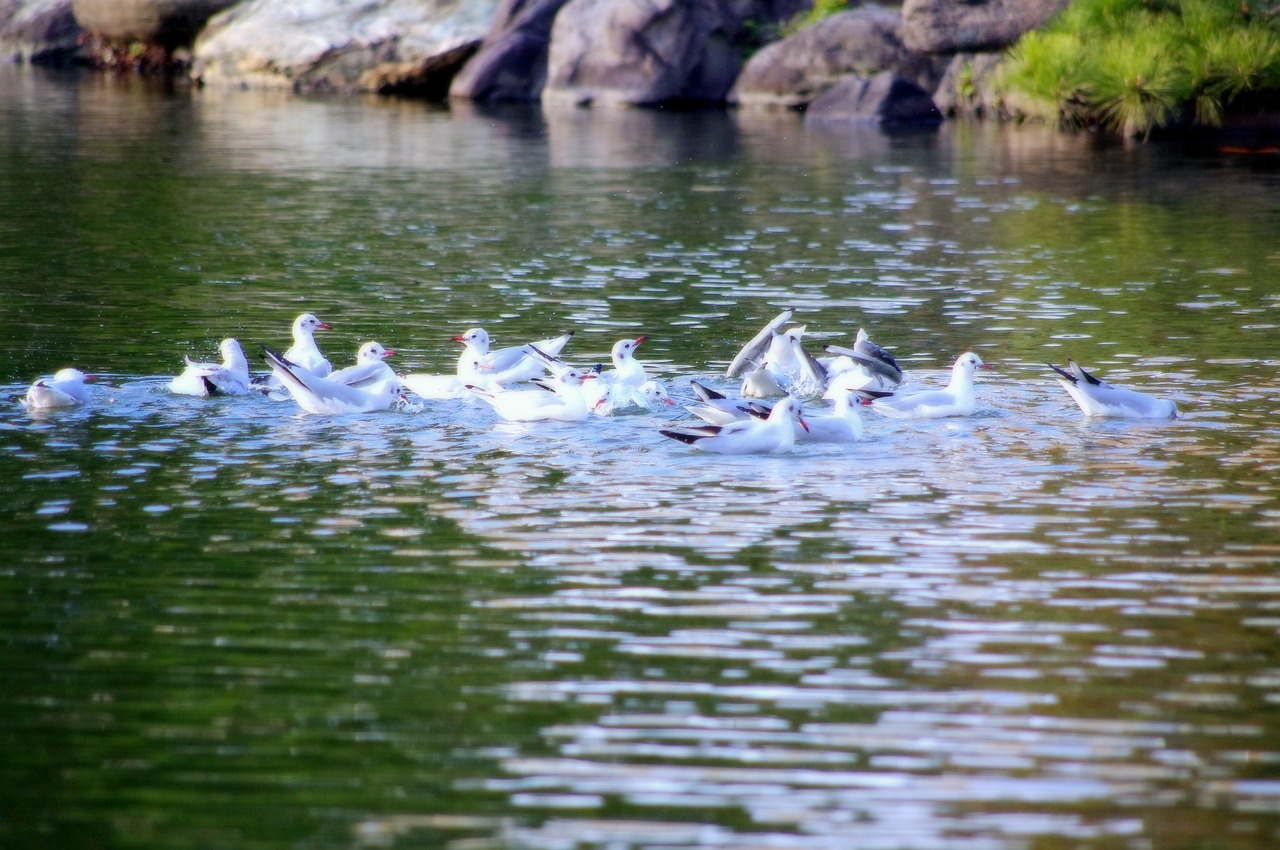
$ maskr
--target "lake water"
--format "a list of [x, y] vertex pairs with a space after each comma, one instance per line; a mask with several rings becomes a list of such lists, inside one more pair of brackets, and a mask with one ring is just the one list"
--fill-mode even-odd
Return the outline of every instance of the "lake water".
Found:
[[[452, 108], [382, 98], [328, 99], [170, 87], [134, 79], [0, 67], [0, 846], [20, 848], [859, 848], [863, 850], [1259, 850], [1280, 845], [1280, 171], [1274, 156], [1163, 144], [1127, 146], [1029, 128], [953, 125], [923, 136], [806, 129], [793, 115]], [[639, 355], [687, 403], [690, 377], [732, 390], [722, 371], [744, 341], [788, 305], [807, 326], [809, 348], [848, 343], [860, 326], [897, 354], [914, 387], [943, 381], [953, 357], [971, 348], [996, 367], [979, 378], [977, 414], [966, 419], [903, 423], [865, 414], [865, 441], [758, 459], [708, 456], [659, 436], [660, 426], [693, 421], [682, 409], [540, 427], [501, 424], [476, 401], [416, 402], [379, 415], [319, 417], [262, 397], [203, 401], [166, 392], [185, 354], [212, 360], [221, 337], [285, 348], [292, 317], [307, 309], [333, 325], [320, 344], [341, 366], [370, 338], [395, 349], [400, 372], [451, 372], [459, 348], [450, 337], [478, 324], [508, 346], [573, 329], [568, 359], [596, 363], [621, 336], [648, 335]], [[1043, 365], [1071, 357], [1116, 383], [1175, 399], [1183, 415], [1175, 422], [1086, 421]], [[87, 409], [33, 416], [18, 401], [28, 382], [68, 364], [100, 376]]]

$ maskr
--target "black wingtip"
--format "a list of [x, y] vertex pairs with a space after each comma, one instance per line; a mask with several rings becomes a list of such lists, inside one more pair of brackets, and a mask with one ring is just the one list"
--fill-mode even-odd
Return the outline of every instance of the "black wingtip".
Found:
[[703, 438], [705, 435], [692, 434], [679, 431], [667, 430], [663, 429], [658, 432], [664, 436], [684, 443], [692, 446], [697, 440]]
[[220, 389], [206, 376], [201, 375], [201, 380], [208, 395], [214, 395], [219, 393]]
[[1073, 384], [1077, 383], [1077, 379], [1076, 376], [1065, 370], [1053, 364], [1046, 361], [1045, 363], [1053, 370], [1064, 378], [1068, 380]]

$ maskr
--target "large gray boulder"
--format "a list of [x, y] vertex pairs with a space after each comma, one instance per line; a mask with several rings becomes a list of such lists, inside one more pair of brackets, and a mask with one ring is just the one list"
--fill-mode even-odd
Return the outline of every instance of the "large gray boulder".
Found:
[[571, 0], [560, 10], [553, 27], [548, 63], [548, 75], [542, 98], [544, 104], [655, 106], [722, 103], [742, 67], [744, 49], [759, 25], [778, 21], [809, 5], [808, 0]]
[[850, 75], [868, 78], [882, 71], [890, 70], [924, 88], [933, 88], [941, 74], [940, 64], [932, 58], [906, 48], [901, 37], [901, 14], [896, 10], [870, 5], [827, 17], [790, 37], [766, 46], [750, 60], [739, 76], [728, 98], [729, 102], [742, 106], [803, 107]]
[[72, 0], [72, 8], [77, 22], [90, 36], [106, 44], [121, 45], [143, 44], [154, 45], [169, 51], [182, 47], [189, 47], [210, 17], [234, 4], [237, 0]]
[[568, 0], [503, 0], [490, 30], [476, 55], [471, 58], [453, 80], [449, 91], [450, 97], [482, 101], [536, 101], [540, 98], [547, 74], [547, 59], [553, 22], [558, 12]]
[[996, 73], [1004, 60], [1001, 53], [989, 52], [985, 53], [960, 53], [953, 56], [940, 82], [933, 93], [933, 99], [940, 112], [945, 116], [988, 118], [1002, 117], [1002, 104], [993, 86]]
[[1025, 32], [1040, 27], [1069, 4], [1069, 0], [905, 0], [902, 10], [903, 22], [903, 40], [909, 48], [923, 52], [948, 53], [997, 49], [1011, 44]]
[[849, 76], [811, 103], [805, 114], [805, 123], [813, 125], [850, 124], [872, 125], [885, 129], [916, 127], [933, 127], [942, 122], [942, 117], [928, 93], [912, 82], [886, 70], [869, 79]]
[[71, 7], [71, 0], [0, 0], [0, 61], [44, 63], [61, 61], [75, 52], [82, 31], [76, 22]]
[[475, 51], [492, 23], [499, 0], [389, 0], [357, 4], [342, 0], [295, 0], [286, 4], [273, 0], [249, 0], [213, 18], [195, 44], [192, 75], [206, 84], [261, 88], [285, 88], [300, 91], [404, 91], [444, 98], [454, 74]]

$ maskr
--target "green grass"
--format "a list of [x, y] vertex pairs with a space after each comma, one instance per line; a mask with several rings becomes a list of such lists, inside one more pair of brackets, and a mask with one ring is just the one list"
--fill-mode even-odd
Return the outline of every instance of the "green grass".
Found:
[[1023, 112], [1072, 125], [1098, 125], [1129, 137], [1146, 137], [1155, 129], [1186, 123], [1217, 125], [1233, 110], [1280, 102], [1280, 10], [1251, 9], [1247, 0], [1077, 0], [1042, 30], [1027, 33], [1010, 49], [999, 84], [1006, 94], [1017, 94]]

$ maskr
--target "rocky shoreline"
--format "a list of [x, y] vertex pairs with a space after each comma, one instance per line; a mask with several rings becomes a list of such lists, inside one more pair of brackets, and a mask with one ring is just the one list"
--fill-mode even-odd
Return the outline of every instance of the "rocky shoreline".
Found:
[[811, 9], [814, 0], [377, 0], [360, 4], [333, 0], [61, 0], [0, 0], [0, 57], [36, 64], [80, 64], [181, 74], [204, 86], [283, 89], [298, 92], [372, 92], [477, 102], [524, 101], [550, 105], [685, 108], [725, 106], [803, 111], [806, 122], [853, 122], [888, 126], [932, 125], [951, 117], [1021, 117], [1018, 105], [998, 93], [992, 81], [1008, 46], [1064, 9], [1069, 0], [906, 0], [900, 8], [858, 3], [797, 30], [792, 22]]

